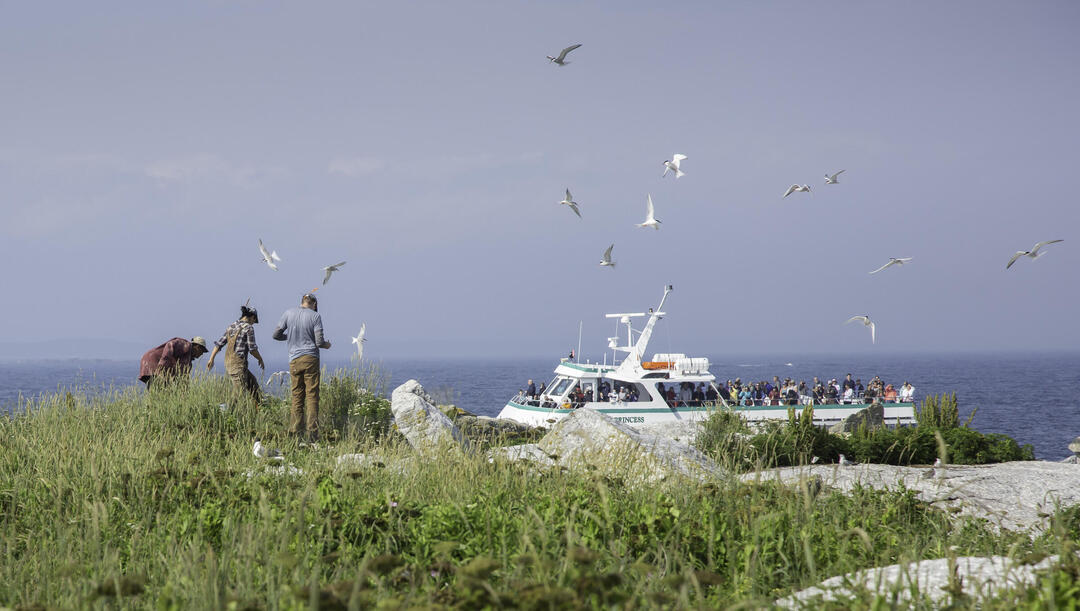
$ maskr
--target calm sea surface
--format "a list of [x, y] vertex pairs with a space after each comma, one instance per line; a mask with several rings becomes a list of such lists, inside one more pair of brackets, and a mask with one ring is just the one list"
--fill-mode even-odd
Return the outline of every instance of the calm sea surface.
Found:
[[[712, 371], [721, 379], [763, 380], [778, 376], [810, 381], [813, 376], [842, 379], [848, 371], [865, 382], [876, 375], [898, 387], [907, 379], [916, 387], [916, 396], [956, 391], [964, 418], [977, 407], [973, 427], [980, 431], [1002, 433], [1034, 446], [1038, 459], [1058, 460], [1070, 455], [1066, 445], [1080, 434], [1080, 353], [1054, 354], [856, 356], [831, 356], [736, 358], [724, 357], [712, 359]], [[418, 380], [439, 399], [448, 400], [481, 415], [496, 415], [507, 399], [526, 386], [527, 379], [550, 381], [557, 358], [549, 360], [389, 360], [381, 363], [393, 387], [412, 377]], [[136, 384], [137, 362], [96, 360], [0, 361], [0, 411], [10, 412], [19, 409], [20, 400], [73, 387], [93, 392]], [[285, 364], [270, 362], [267, 370], [283, 369]], [[325, 363], [331, 369], [337, 364], [329, 361]]]

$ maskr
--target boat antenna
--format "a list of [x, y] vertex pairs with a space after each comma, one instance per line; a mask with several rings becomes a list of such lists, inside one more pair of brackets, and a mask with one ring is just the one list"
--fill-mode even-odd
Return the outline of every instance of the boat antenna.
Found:
[[577, 362], [581, 363], [581, 348], [583, 325], [583, 320], [579, 320], [579, 331], [578, 346], [576, 354], [575, 352], [577, 358]]

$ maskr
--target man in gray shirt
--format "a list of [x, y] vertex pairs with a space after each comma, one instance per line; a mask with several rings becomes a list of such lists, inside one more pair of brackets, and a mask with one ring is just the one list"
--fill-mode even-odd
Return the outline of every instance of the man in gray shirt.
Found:
[[291, 388], [290, 434], [314, 442], [318, 440], [318, 426], [320, 371], [319, 348], [328, 349], [332, 346], [323, 336], [323, 328], [316, 297], [311, 294], [304, 294], [299, 307], [288, 310], [283, 314], [272, 336], [277, 341], [286, 341], [289, 349]]

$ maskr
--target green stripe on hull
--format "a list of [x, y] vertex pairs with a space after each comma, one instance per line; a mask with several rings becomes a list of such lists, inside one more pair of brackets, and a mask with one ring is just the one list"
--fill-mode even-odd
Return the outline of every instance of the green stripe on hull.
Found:
[[[788, 408], [803, 409], [809, 406], [740, 406], [724, 407], [720, 406], [698, 407], [654, 408], [596, 408], [598, 412], [610, 414], [673, 413], [687, 413], [706, 412], [718, 410], [725, 410], [737, 412], [744, 411], [748, 412], [759, 411], [784, 411]], [[510, 401], [508, 405], [522, 410], [533, 411], [551, 414], [567, 414], [573, 412], [574, 408], [546, 408], [523, 405]], [[865, 408], [870, 404], [834, 405], [814, 405], [814, 412], [819, 412], [839, 409], [848, 410]], [[914, 407], [914, 403], [891, 403], [886, 406], [892, 408]]]

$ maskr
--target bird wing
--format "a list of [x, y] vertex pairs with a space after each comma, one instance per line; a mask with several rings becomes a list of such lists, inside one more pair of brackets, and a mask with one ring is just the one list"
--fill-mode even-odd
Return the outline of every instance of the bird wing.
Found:
[[326, 285], [331, 276], [334, 270], [330, 267], [326, 267], [328, 268], [324, 268], [325, 272], [326, 272], [324, 277], [323, 284], [324, 285]]
[[897, 261], [901, 263], [906, 263], [914, 259], [912, 258], [914, 257], [908, 257], [906, 258], [895, 258], [895, 261]]
[[268, 267], [274, 271], [278, 271], [278, 269], [277, 265], [270, 261], [267, 261], [267, 263]]
[[270, 254], [264, 245], [260, 237], [258, 241], [258, 246], [261, 253], [264, 259], [270, 259]]
[[830, 180], [835, 181], [839, 175], [843, 173], [846, 170], [841, 170], [831, 175]]
[[581, 218], [581, 215], [577, 204], [574, 202], [575, 203], [570, 203], [568, 204], [569, 206], [578, 217]]
[[687, 159], [687, 156], [682, 154], [674, 154], [673, 157], [673, 161], [676, 165], [683, 160]]
[[1046, 245], [1063, 241], [1064, 240], [1059, 239], [1055, 240], [1042, 241], [1036, 244], [1031, 251], [1034, 255], [1040, 248]]
[[611, 244], [605, 251], [603, 255], [603, 260], [606, 261], [610, 262], [611, 258], [611, 254], [613, 249], [613, 244]]
[[566, 188], [566, 194], [565, 201], [569, 203], [573, 201], [571, 193], [568, 188], [567, 190]]
[[366, 323], [362, 323], [359, 335], [360, 340], [364, 342], [364, 337], [366, 333]]
[[655, 215], [653, 202], [651, 199], [651, 193], [647, 200], [647, 217], [646, 222], [653, 220]]
[[274, 251], [270, 253], [270, 258], [276, 261], [281, 261], [281, 258], [277, 255], [276, 251]]
[[873, 274], [874, 274], [879, 272], [889, 267], [894, 264], [895, 264], [895, 260], [890, 260], [889, 262], [877, 269], [871, 272], [868, 273]]
[[799, 185], [795, 184], [793, 184], [788, 188], [783, 197], [785, 197], [785, 198], [795, 191], [795, 190], [799, 188]]
[[670, 171], [671, 167], [670, 166], [670, 162], [665, 162], [664, 166], [665, 168], [662, 177], [666, 177], [666, 174]]
[[331, 266], [335, 268], [335, 270], [336, 272], [338, 267], [339, 268], [345, 265], [347, 261], [343, 261]]
[[1022, 251], [1017, 251], [1009, 261], [1007, 265], [1006, 264], [1006, 269], [1009, 269], [1015, 263], [1017, 259], [1026, 254], [1028, 254]]
[[868, 322], [868, 326], [870, 327], [872, 338], [872, 343], [876, 343], [876, 327], [874, 323], [872, 322]]
[[859, 321], [865, 324], [869, 323], [869, 317], [862, 315], [860, 316], [853, 316], [844, 323], [847, 324], [855, 321]]
[[560, 53], [556, 61], [560, 62], [564, 60], [568, 53], [576, 49], [582, 45], [580, 44], [575, 44], [570, 46], [563, 49]]

